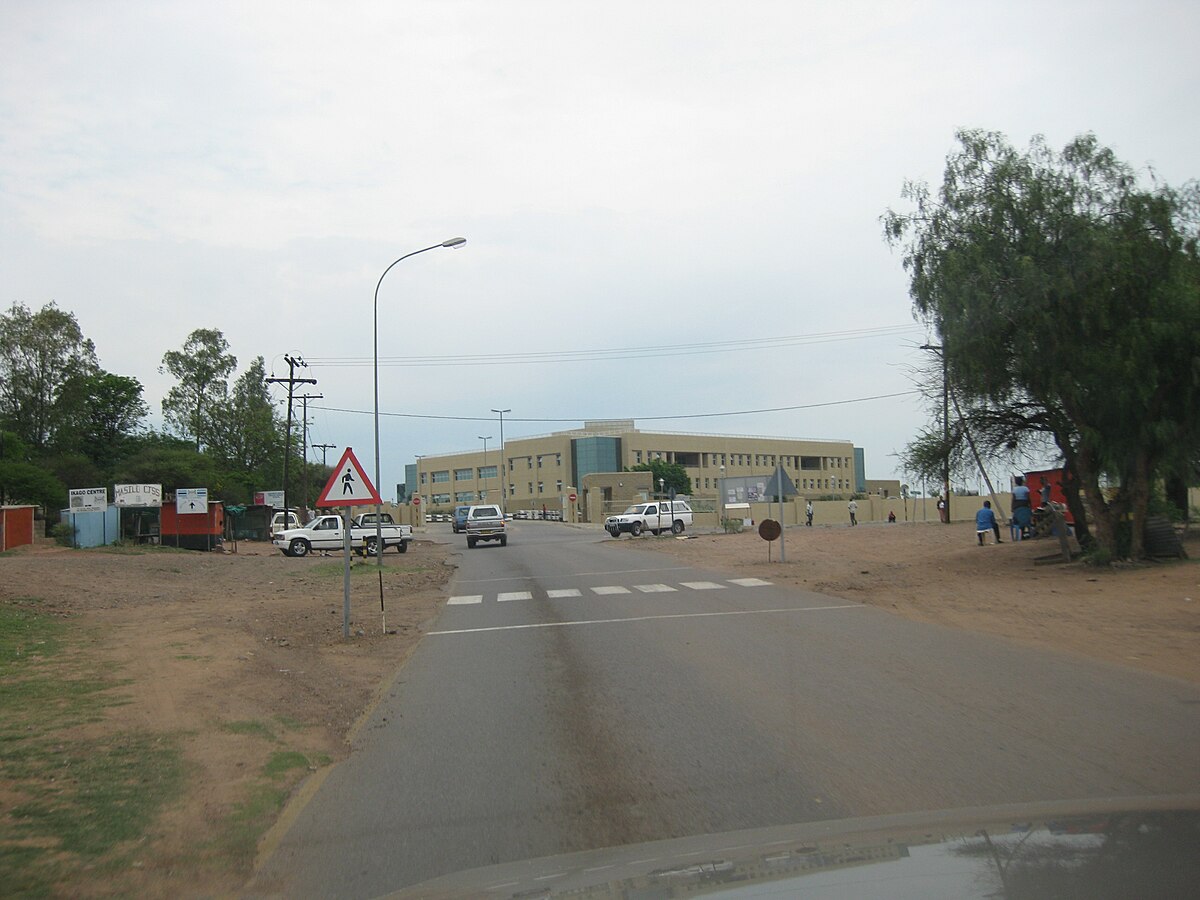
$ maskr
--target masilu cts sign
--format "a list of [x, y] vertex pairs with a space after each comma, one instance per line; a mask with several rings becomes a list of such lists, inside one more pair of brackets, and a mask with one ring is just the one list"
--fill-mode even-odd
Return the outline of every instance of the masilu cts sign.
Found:
[[119, 507], [161, 507], [162, 495], [162, 489], [161, 484], [116, 484], [114, 488], [114, 503]]

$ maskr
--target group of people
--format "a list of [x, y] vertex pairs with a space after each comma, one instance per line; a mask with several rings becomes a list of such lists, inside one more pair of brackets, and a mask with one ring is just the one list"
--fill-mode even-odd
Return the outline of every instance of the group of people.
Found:
[[[1033, 512], [1030, 489], [1025, 483], [1024, 476], [1015, 476], [1012, 492], [1012, 522], [1014, 539], [1019, 540], [1027, 533], [1033, 521]], [[983, 545], [986, 534], [989, 530], [994, 532], [996, 543], [1002, 543], [999, 524], [991, 507], [990, 501], [985, 500], [982, 507], [976, 514], [976, 527], [979, 544]], [[1045, 480], [1042, 486], [1040, 499], [1043, 507], [1049, 505], [1051, 488], [1049, 480]]]

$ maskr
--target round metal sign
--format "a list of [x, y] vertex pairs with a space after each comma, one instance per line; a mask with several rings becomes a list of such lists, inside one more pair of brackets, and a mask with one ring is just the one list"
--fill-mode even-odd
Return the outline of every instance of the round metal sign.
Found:
[[577, 499], [577, 494], [575, 493], [570, 493], [569, 496], [569, 501], [574, 503]]
[[773, 542], [779, 538], [782, 530], [779, 522], [769, 519], [765, 519], [760, 523], [758, 531], [761, 538], [769, 542]]
[[412, 501], [414, 506], [419, 506], [421, 502], [421, 498], [419, 496], [415, 496]]

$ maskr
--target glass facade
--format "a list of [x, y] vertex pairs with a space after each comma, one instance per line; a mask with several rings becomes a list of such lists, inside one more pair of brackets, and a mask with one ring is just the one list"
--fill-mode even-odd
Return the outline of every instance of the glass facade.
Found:
[[580, 485], [586, 475], [599, 472], [621, 472], [621, 438], [595, 436], [571, 440], [573, 485]]

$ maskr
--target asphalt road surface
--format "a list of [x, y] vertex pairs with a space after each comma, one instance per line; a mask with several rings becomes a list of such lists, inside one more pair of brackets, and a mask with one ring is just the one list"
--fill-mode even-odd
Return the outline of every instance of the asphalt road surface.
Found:
[[666, 556], [612, 546], [606, 534], [559, 524], [516, 522], [506, 549], [490, 543], [468, 551], [463, 537], [444, 535], [464, 549], [444, 610], [358, 738], [351, 757], [329, 775], [264, 865], [257, 882], [267, 892], [298, 898], [369, 898], [443, 874], [491, 864], [649, 840], [835, 818], [1031, 801], [1172, 794], [1200, 790], [1200, 689], [1191, 684], [904, 619], [841, 599], [677, 565]]

